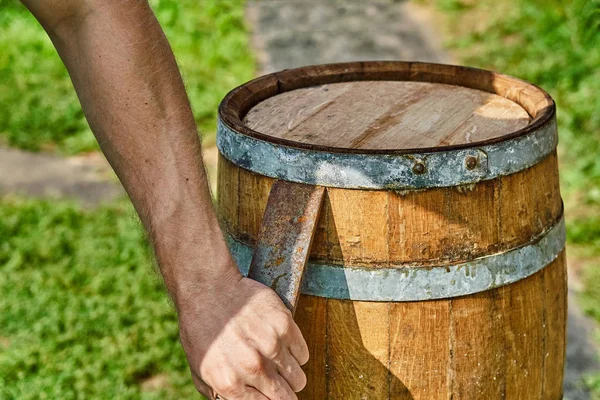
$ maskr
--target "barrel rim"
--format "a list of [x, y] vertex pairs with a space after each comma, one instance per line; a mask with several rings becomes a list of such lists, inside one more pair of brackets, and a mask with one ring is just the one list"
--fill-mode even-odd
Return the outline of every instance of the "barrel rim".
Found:
[[[222, 101], [218, 111], [219, 119], [231, 129], [241, 134], [277, 145], [306, 150], [335, 153], [398, 155], [421, 153], [432, 153], [467, 149], [494, 144], [525, 136], [546, 126], [554, 119], [556, 110], [555, 102], [548, 93], [536, 85], [511, 76], [483, 69], [448, 64], [396, 61], [366, 61], [315, 65], [279, 71], [256, 78], [231, 90]], [[502, 136], [473, 142], [425, 148], [385, 149], [361, 149], [327, 146], [300, 142], [279, 138], [261, 133], [246, 126], [242, 120], [250, 109], [266, 99], [288, 91], [330, 83], [338, 83], [352, 81], [377, 81], [375, 80], [412, 81], [434, 83], [442, 83], [465, 87], [503, 96], [523, 107], [533, 119], [527, 126]], [[493, 87], [501, 80], [514, 84], [519, 90], [503, 95], [495, 91], [487, 90], [486, 86]], [[524, 89], [532, 89], [541, 99], [531, 105], [523, 104], [523, 93]]]
[[219, 119], [217, 134], [217, 146], [222, 156], [239, 167], [267, 177], [293, 182], [322, 186], [352, 189], [372, 189], [395, 190], [426, 189], [436, 187], [452, 187], [472, 184], [512, 174], [533, 166], [555, 151], [558, 140], [555, 120], [529, 135], [495, 144], [472, 148], [430, 153], [398, 154], [367, 154], [322, 152], [282, 146], [238, 133], [230, 128]]

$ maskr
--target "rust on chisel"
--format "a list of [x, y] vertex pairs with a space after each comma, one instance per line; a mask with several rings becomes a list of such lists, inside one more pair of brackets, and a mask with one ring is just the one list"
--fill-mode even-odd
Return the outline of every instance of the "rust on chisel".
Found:
[[293, 313], [298, 299], [304, 269], [310, 253], [310, 249], [321, 208], [325, 191], [323, 187], [295, 183], [283, 181], [276, 181], [273, 185], [269, 196], [259, 235], [258, 242], [252, 260], [248, 276], [274, 289], [282, 299], [285, 304]]

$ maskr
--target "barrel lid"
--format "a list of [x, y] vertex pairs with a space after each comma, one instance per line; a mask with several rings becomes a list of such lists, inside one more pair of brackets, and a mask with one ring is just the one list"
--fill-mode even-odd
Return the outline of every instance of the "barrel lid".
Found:
[[466, 185], [511, 174], [533, 166], [555, 150], [558, 138], [556, 128], [554, 101], [540, 88], [521, 80], [489, 71], [449, 65], [397, 62], [362, 62], [315, 66], [283, 71], [256, 79], [231, 91], [220, 104], [217, 145], [222, 156], [234, 164], [255, 173], [287, 181], [342, 188], [399, 190]]
[[243, 120], [248, 128], [272, 137], [310, 144], [333, 147], [361, 149], [384, 149], [433, 148], [441, 146], [466, 144], [500, 137], [518, 130], [528, 125], [531, 119], [527, 111], [515, 102], [495, 94], [460, 86], [437, 83], [402, 81], [354, 81], [328, 84], [297, 89], [279, 94], [260, 102], [250, 110]]
[[285, 146], [332, 152], [372, 154], [407, 154], [469, 148], [499, 142], [530, 133], [551, 122], [554, 116], [554, 103], [548, 94], [536, 86], [518, 79], [486, 70], [442, 64], [399, 62], [358, 62], [312, 66], [282, 71], [258, 78], [231, 91], [221, 103], [219, 114], [221, 121], [238, 133]]

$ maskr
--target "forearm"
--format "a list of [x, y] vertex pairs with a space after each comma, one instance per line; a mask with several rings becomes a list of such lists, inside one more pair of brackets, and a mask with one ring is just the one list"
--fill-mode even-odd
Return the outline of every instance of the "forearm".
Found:
[[193, 288], [221, 277], [234, 276], [238, 273], [230, 259], [214, 212], [202, 161], [196, 126], [176, 63], [166, 39], [146, 1], [128, 0], [115, 1], [99, 0], [87, 2], [79, 17], [53, 25], [39, 18], [46, 27], [70, 74], [89, 123], [104, 152], [127, 191], [153, 243], [159, 264], [168, 287], [176, 302]]

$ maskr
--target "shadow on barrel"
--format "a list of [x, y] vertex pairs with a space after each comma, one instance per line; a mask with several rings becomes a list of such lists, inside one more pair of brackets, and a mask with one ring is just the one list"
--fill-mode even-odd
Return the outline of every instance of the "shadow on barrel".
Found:
[[[353, 400], [390, 398], [412, 400], [413, 396], [404, 383], [391, 372], [390, 361], [391, 341], [402, 339], [390, 337], [390, 322], [389, 303], [375, 302], [359, 302], [303, 295], [300, 299], [295, 318], [308, 343], [311, 357], [304, 369], [308, 378], [307, 386], [299, 395], [299, 399], [336, 399]], [[321, 225], [318, 229], [317, 235], [327, 235], [328, 253], [335, 258], [339, 257], [340, 248], [335, 223], [332, 218], [327, 218], [326, 226]], [[344, 275], [340, 273], [338, 285], [348, 290]], [[326, 194], [324, 208], [325, 213], [330, 210], [328, 197]], [[381, 327], [377, 334], [373, 335], [373, 324]], [[362, 334], [368, 328], [369, 335]]]

